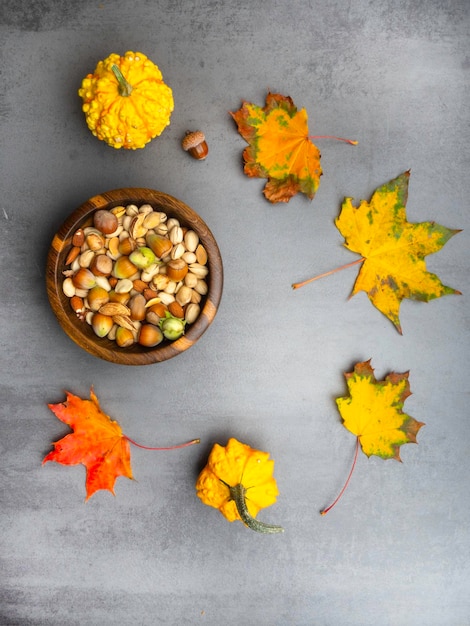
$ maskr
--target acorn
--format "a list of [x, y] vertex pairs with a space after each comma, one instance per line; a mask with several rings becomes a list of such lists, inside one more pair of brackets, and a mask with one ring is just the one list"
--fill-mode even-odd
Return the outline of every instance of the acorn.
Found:
[[205, 159], [208, 155], [208, 146], [205, 140], [205, 134], [201, 131], [187, 131], [185, 136], [182, 141], [182, 146], [183, 150], [187, 151], [191, 156], [197, 160], [201, 160]]

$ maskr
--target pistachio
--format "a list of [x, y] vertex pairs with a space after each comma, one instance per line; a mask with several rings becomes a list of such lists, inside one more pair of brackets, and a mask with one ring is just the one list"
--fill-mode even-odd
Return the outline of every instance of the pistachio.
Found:
[[82, 252], [78, 258], [79, 263], [80, 267], [84, 268], [88, 268], [90, 265], [95, 255], [95, 254], [92, 250], [88, 249], [83, 252]]
[[186, 249], [190, 252], [195, 252], [196, 249], [199, 243], [199, 237], [196, 232], [192, 230], [189, 230], [185, 233], [184, 238], [184, 242]]
[[184, 284], [190, 288], [194, 288], [200, 279], [193, 273], [192, 272], [188, 272], [185, 277], [184, 280]]
[[178, 225], [174, 225], [169, 232], [169, 239], [172, 244], [182, 243], [183, 239], [183, 232], [182, 228]]
[[156, 262], [147, 268], [143, 270], [142, 271], [141, 275], [141, 279], [146, 282], [150, 282], [155, 275], [158, 274], [159, 270], [159, 266]]
[[174, 260], [175, 259], [181, 258], [184, 254], [185, 252], [185, 248], [183, 243], [178, 243], [173, 246], [173, 247], [170, 253], [170, 258]]
[[197, 258], [195, 253], [193, 252], [186, 251], [182, 256], [181, 258], [189, 265], [190, 264], [197, 262]]
[[126, 208], [126, 215], [131, 216], [133, 217], [137, 215], [139, 211], [138, 207], [134, 204], [128, 204]]
[[88, 294], [89, 290], [90, 289], [84, 288], [76, 288], [75, 291], [75, 295], [82, 298], [86, 298]]
[[196, 292], [202, 295], [206, 295], [208, 292], [208, 286], [205, 280], [201, 279], [200, 278], [197, 282], [196, 286], [194, 288]]
[[164, 289], [163, 290], [164, 292], [172, 294], [176, 293], [178, 286], [179, 283], [176, 282], [172, 280], [168, 280], [168, 282]]
[[199, 263], [194, 263], [189, 266], [190, 271], [195, 274], [198, 278], [204, 278], [207, 276], [208, 272], [209, 271], [207, 266]]
[[126, 212], [126, 214], [122, 219], [122, 224], [124, 231], [128, 234], [131, 224], [133, 220], [133, 216], [129, 215]]
[[190, 303], [186, 306], [185, 310], [184, 317], [188, 325], [194, 323], [199, 316], [201, 310], [199, 304], [195, 303]]
[[71, 298], [76, 295], [75, 294], [76, 289], [72, 279], [72, 277], [68, 277], [63, 281], [62, 286], [63, 294], [69, 298]]
[[136, 215], [132, 221], [129, 230], [129, 235], [135, 239], [145, 236], [147, 232], [147, 230], [143, 225], [146, 216], [145, 213], [141, 213]]
[[144, 227], [150, 230], [154, 228], [160, 224], [161, 223], [160, 214], [160, 213], [153, 211], [147, 214], [146, 214], [145, 218], [143, 222]]
[[163, 236], [166, 236], [168, 232], [168, 227], [166, 223], [164, 222], [160, 222], [160, 224], [154, 228], [156, 234]]
[[86, 243], [89, 249], [95, 251], [99, 250], [104, 247], [105, 243], [105, 239], [102, 235], [96, 232], [92, 232], [86, 236]]
[[191, 295], [191, 303], [194, 303], [198, 304], [201, 302], [202, 298], [201, 294], [200, 294], [196, 291], [193, 288]]
[[183, 306], [191, 301], [191, 297], [192, 291], [190, 288], [185, 285], [183, 285], [178, 291], [176, 294], [175, 298], [178, 303], [182, 306]]
[[164, 274], [159, 273], [152, 277], [152, 281], [151, 282], [153, 286], [154, 286], [156, 290], [165, 290], [170, 280], [170, 278], [165, 274]]
[[165, 292], [160, 292], [159, 295], [159, 297], [162, 303], [166, 305], [168, 305], [175, 300], [175, 296], [171, 294], [169, 294]]

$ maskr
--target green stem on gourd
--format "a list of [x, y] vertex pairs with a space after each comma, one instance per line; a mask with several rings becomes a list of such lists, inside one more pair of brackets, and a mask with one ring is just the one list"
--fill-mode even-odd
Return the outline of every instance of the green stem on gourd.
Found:
[[121, 96], [126, 97], [130, 96], [133, 89], [132, 85], [130, 85], [123, 75], [121, 71], [117, 65], [113, 64], [111, 68], [119, 84], [119, 92]]
[[284, 532], [284, 529], [280, 526], [263, 523], [252, 517], [247, 508], [245, 496], [246, 490], [241, 483], [237, 485], [229, 487], [231, 497], [235, 503], [240, 517], [247, 527], [257, 532], [267, 534]]

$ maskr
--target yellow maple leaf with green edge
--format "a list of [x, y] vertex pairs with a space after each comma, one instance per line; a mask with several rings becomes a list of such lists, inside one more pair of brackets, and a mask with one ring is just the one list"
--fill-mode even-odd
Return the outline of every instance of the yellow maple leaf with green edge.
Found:
[[[356, 208], [349, 197], [345, 198], [339, 217], [335, 221], [336, 226], [345, 239], [345, 247], [361, 255], [361, 258], [342, 267], [362, 264], [350, 296], [364, 290], [374, 306], [393, 322], [398, 331], [402, 333], [399, 317], [399, 310], [402, 300], [406, 298], [426, 302], [439, 297], [462, 292], [444, 285], [436, 275], [427, 271], [424, 257], [440, 250], [450, 238], [461, 231], [450, 229], [431, 221], [416, 223], [407, 222], [406, 209], [410, 172], [408, 171], [376, 189], [369, 202], [362, 200]], [[334, 270], [302, 282], [293, 284], [293, 288], [297, 288], [320, 277], [338, 271]]]
[[404, 403], [411, 394], [409, 382], [409, 372], [401, 373], [392, 372], [379, 382], [376, 379], [369, 360], [355, 364], [354, 371], [345, 374], [349, 395], [337, 398], [336, 403], [346, 429], [356, 436], [356, 449], [352, 469], [344, 486], [339, 495], [331, 505], [322, 511], [323, 516], [335, 505], [346, 489], [356, 462], [359, 445], [367, 457], [375, 455], [385, 459], [395, 459], [400, 461], [400, 446], [409, 443], [417, 443], [417, 433], [424, 424], [403, 412]]
[[[243, 100], [240, 110], [230, 114], [237, 124], [239, 133], [249, 145], [243, 152], [245, 174], [250, 177], [268, 178], [263, 193], [271, 203], [287, 202], [300, 191], [312, 200], [318, 188], [322, 172], [319, 149], [312, 143], [308, 128], [308, 116], [305, 109], [298, 110], [291, 97], [278, 94], [268, 93], [265, 106], [261, 107]], [[323, 136], [356, 145], [357, 142], [337, 137]]]

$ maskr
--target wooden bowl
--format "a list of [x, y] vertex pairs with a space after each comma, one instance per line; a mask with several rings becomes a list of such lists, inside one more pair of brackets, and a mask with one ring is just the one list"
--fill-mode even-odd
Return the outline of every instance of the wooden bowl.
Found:
[[[46, 278], [47, 292], [51, 306], [62, 328], [75, 343], [92, 355], [114, 363], [129, 365], [146, 365], [167, 360], [183, 352], [195, 344], [211, 324], [217, 312], [223, 289], [223, 267], [219, 248], [210, 230], [203, 220], [189, 207], [175, 198], [159, 191], [143, 188], [128, 188], [109, 191], [91, 198], [74, 211], [66, 220], [54, 237], [47, 257]], [[72, 237], [76, 230], [92, 224], [93, 214], [97, 209], [110, 209], [116, 206], [132, 204], [138, 205], [149, 203], [154, 209], [165, 212], [168, 216], [177, 218], [181, 224], [195, 231], [207, 251], [209, 272], [207, 278], [208, 292], [201, 302], [201, 312], [196, 321], [187, 327], [184, 335], [172, 343], [166, 339], [156, 347], [146, 348], [136, 343], [130, 347], [120, 348], [113, 340], [97, 337], [88, 323], [79, 319], [72, 309], [69, 298], [64, 295], [62, 287], [64, 277], [62, 273], [65, 269], [65, 260], [71, 248]]]

